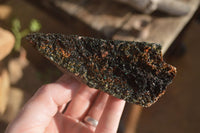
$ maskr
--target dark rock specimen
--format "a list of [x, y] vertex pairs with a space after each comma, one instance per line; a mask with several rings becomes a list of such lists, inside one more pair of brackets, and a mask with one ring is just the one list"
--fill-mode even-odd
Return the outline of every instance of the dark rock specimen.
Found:
[[167, 85], [171, 83], [176, 73], [176, 68], [164, 62], [161, 52], [161, 46], [154, 43], [122, 41], [115, 40], [105, 40], [73, 35], [67, 36], [60, 34], [54, 34], [34, 33], [27, 36], [27, 38], [40, 53], [48, 59], [56, 64], [60, 68], [66, 72], [72, 73], [90, 87], [98, 89], [116, 97], [124, 100], [131, 103], [135, 103], [147, 107], [154, 103], [165, 91]]

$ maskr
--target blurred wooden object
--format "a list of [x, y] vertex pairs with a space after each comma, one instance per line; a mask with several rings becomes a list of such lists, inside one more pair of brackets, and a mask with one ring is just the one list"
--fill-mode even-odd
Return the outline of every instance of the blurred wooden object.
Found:
[[10, 77], [10, 80], [11, 84], [15, 84], [22, 78], [24, 73], [23, 71], [29, 64], [29, 62], [26, 57], [26, 51], [22, 48], [21, 48], [19, 53], [19, 57], [14, 58], [9, 60], [8, 65], [8, 69]]
[[162, 11], [171, 15], [176, 16], [181, 16], [186, 15], [189, 11], [190, 9], [188, 5], [187, 6], [187, 2], [179, 0], [115, 0], [130, 6], [137, 10], [147, 14], [149, 14], [155, 11], [156, 10]]
[[20, 109], [22, 104], [24, 104], [24, 93], [22, 89], [18, 88], [11, 87], [9, 93], [9, 98], [8, 100], [7, 107], [6, 111], [3, 116], [0, 117], [0, 119], [9, 123], [10, 122], [15, 118]]
[[[10, 87], [10, 81], [8, 73], [8, 72], [0, 63], [0, 112], [1, 116], [5, 111], [7, 106], [8, 97], [10, 96], [8, 96]], [[15, 41], [13, 34], [8, 31], [1, 28], [0, 29], [0, 61], [8, 55], [11, 51], [14, 45], [14, 39]]]
[[[149, 29], [150, 35], [145, 38], [137, 38], [134, 34], [130, 32], [133, 23], [135, 20], [137, 15], [137, 19], [138, 18], [141, 19], [141, 15], [138, 15], [133, 14], [126, 23], [122, 26], [118, 32], [113, 35], [113, 39], [117, 39], [133, 41], [134, 40], [151, 42], [160, 43], [162, 46], [162, 50], [163, 54], [166, 52], [169, 47], [181, 32], [183, 29], [191, 19], [197, 10], [199, 6], [200, 1], [198, 0], [192, 0], [188, 1], [188, 6], [190, 7], [190, 11], [187, 15], [180, 17], [165, 16], [161, 17], [156, 17], [155, 15], [154, 19], [151, 15], [152, 19], [152, 21], [149, 26], [150, 27]], [[144, 20], [148, 18], [150, 16], [146, 15], [142, 15]]]
[[0, 20], [4, 20], [8, 18], [12, 10], [10, 6], [4, 5], [0, 5]]
[[7, 106], [9, 94], [10, 86], [10, 82], [9, 78], [8, 71], [0, 66], [0, 115], [4, 114], [5, 111]]
[[138, 121], [142, 112], [142, 107], [138, 105], [128, 105], [130, 109], [128, 112], [128, 117], [126, 118], [125, 125], [125, 129], [124, 133], [136, 133], [137, 125], [138, 125]]
[[3, 28], [0, 27], [0, 61], [10, 53], [14, 45], [15, 41], [15, 39], [12, 33], [8, 31], [3, 29]]
[[74, 16], [88, 25], [92, 27], [91, 28], [99, 32], [100, 32], [107, 37], [112, 37], [113, 34], [127, 21], [131, 14], [130, 12], [127, 12], [126, 8], [122, 8], [120, 4], [118, 3], [113, 4], [113, 1], [109, 0], [94, 1], [92, 0], [75, 0], [77, 1], [71, 0], [63, 1], [57, 0], [59, 1], [54, 1], [55, 6], [60, 9], [72, 16]]
[[[106, 38], [112, 39], [116, 39], [133, 41], [145, 41], [159, 43], [163, 46], [162, 52], [164, 53], [180, 33], [192, 17], [199, 5], [199, 0], [187, 0], [189, 1], [181, 0], [186, 2], [190, 9], [189, 13], [186, 16], [176, 17], [163, 14], [154, 15], [138, 14], [132, 9], [127, 6], [121, 4], [117, 2], [110, 0], [92, 1], [94, 0], [64, 0], [66, 1], [60, 0], [48, 0], [41, 2], [37, 2], [35, 3], [40, 4], [45, 7], [60, 14], [67, 14], [76, 18], [77, 18], [77, 21], [81, 21], [92, 28], [98, 32], [102, 33]], [[138, 29], [137, 23], [141, 23], [143, 28]], [[56, 11], [59, 10], [59, 12]]]

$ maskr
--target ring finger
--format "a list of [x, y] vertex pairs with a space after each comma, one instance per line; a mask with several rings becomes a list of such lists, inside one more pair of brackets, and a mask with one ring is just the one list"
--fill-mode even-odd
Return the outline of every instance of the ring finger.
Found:
[[100, 92], [98, 97], [95, 101], [88, 113], [85, 118], [84, 121], [85, 124], [92, 129], [95, 129], [102, 114], [108, 99], [109, 95], [103, 92]]

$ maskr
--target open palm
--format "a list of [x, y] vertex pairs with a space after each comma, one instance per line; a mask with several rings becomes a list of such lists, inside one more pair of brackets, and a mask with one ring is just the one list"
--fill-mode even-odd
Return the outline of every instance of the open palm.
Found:
[[[125, 103], [124, 101], [108, 95], [95, 89], [89, 87], [81, 83], [68, 75], [64, 75], [55, 83], [48, 84], [41, 87], [36, 93], [26, 104], [18, 115], [16, 119], [7, 127], [6, 133], [115, 133], [117, 130], [119, 122]], [[100, 122], [96, 126], [92, 125], [84, 121], [85, 116], [89, 116]]]

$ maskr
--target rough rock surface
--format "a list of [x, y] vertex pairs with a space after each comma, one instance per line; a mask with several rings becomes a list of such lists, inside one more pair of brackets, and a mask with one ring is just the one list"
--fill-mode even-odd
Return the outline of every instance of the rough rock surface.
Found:
[[118, 98], [123, 99], [128, 102], [138, 104], [147, 107], [153, 104], [165, 91], [167, 85], [171, 83], [176, 73], [176, 68], [164, 62], [161, 52], [161, 47], [159, 44], [142, 42], [112, 40], [108, 40], [98, 39], [74, 35], [67, 36], [60, 34], [55, 34], [33, 33], [27, 36], [27, 38], [40, 53], [48, 59], [56, 64], [60, 68], [66, 72], [73, 73], [76, 77], [89, 86], [100, 90], [105, 92]]

